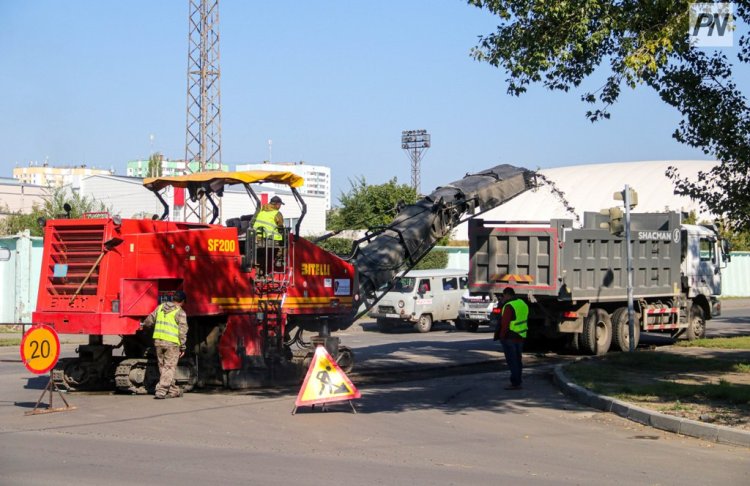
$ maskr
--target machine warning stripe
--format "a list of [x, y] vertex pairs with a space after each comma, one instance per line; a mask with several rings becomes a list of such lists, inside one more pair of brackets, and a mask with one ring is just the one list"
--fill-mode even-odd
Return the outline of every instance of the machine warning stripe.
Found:
[[[307, 309], [315, 309], [324, 310], [327, 312], [336, 312], [335, 309], [340, 308], [345, 308], [342, 306], [334, 306], [326, 304], [297, 305], [289, 305], [285, 304], [284, 307], [285, 311], [289, 311]], [[220, 309], [227, 311], [232, 310], [255, 311], [260, 308], [256, 305], [249, 305], [222, 305]]]
[[[329, 304], [333, 301], [337, 302], [340, 304], [351, 304], [353, 300], [351, 297], [342, 297], [338, 296], [334, 297], [287, 297], [284, 304], [311, 305]], [[221, 305], [257, 305], [259, 300], [273, 300], [271, 299], [261, 299], [253, 297], [214, 297], [210, 299], [212, 304]]]
[[312, 405], [360, 398], [361, 394], [351, 381], [324, 347], [317, 346], [314, 356], [296, 400], [295, 406]]
[[646, 313], [649, 314], [661, 314], [676, 313], [680, 312], [678, 308], [665, 308], [661, 309], [647, 309]]
[[506, 274], [502, 276], [493, 275], [492, 280], [506, 282], [510, 282], [514, 281], [518, 283], [532, 283], [534, 278], [530, 275], [512, 274]]

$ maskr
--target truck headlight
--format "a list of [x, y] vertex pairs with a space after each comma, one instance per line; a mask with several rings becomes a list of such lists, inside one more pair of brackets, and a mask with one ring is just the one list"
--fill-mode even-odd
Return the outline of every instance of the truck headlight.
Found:
[[403, 300], [399, 300], [398, 303], [398, 307], [403, 309], [405, 304]]

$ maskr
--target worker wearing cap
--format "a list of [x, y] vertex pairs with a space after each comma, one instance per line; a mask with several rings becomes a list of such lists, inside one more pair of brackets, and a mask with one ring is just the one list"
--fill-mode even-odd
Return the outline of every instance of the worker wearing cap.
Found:
[[[504, 389], [509, 390], [518, 390], [522, 388], [522, 357], [523, 343], [527, 335], [529, 307], [525, 302], [517, 297], [513, 288], [507, 286], [503, 291], [500, 303], [501, 311], [496, 327], [493, 338], [501, 341], [506, 361], [510, 371], [510, 384]], [[497, 314], [493, 310], [493, 318]]]
[[279, 208], [284, 204], [279, 196], [273, 196], [270, 200], [268, 204], [263, 205], [257, 216], [253, 226], [258, 234], [263, 234], [268, 238], [278, 241], [283, 240], [284, 220]]
[[142, 322], [141, 327], [154, 327], [153, 335], [160, 375], [160, 380], [156, 387], [155, 398], [159, 399], [180, 397], [182, 393], [181, 389], [175, 384], [175, 374], [179, 358], [185, 354], [186, 342], [188, 328], [186, 314], [182, 307], [186, 299], [186, 294], [179, 289], [174, 294], [171, 302], [163, 302]]

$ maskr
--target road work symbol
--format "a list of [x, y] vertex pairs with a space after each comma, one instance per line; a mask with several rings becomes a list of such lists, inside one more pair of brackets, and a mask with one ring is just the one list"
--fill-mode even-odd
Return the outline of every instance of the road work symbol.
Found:
[[323, 346], [318, 346], [295, 403], [295, 407], [350, 400], [356, 398], [360, 398], [361, 394]]

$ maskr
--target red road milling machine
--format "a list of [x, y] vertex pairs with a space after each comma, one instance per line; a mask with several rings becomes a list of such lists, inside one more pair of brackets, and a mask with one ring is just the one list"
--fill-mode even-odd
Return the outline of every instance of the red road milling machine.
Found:
[[[61, 359], [52, 374], [59, 387], [71, 390], [114, 390], [140, 394], [152, 391], [159, 377], [150, 332], [139, 331], [139, 324], [161, 302], [169, 299], [176, 290], [184, 290], [188, 296], [185, 306], [189, 327], [186, 353], [179, 363], [176, 382], [187, 392], [195, 387], [224, 387], [235, 389], [298, 383], [310, 362], [316, 345], [324, 345], [345, 371], [352, 369], [354, 354], [330, 333], [350, 327], [360, 312], [372, 306], [400, 273], [412, 267], [444, 236], [467, 217], [499, 205], [534, 186], [534, 172], [502, 164], [439, 188], [415, 204], [403, 206], [390, 226], [372, 229], [361, 239], [354, 242], [351, 256], [342, 259], [298, 234], [307, 208], [297, 189], [304, 179], [289, 172], [205, 172], [190, 175], [144, 179], [144, 184], [165, 207], [161, 219], [123, 219], [118, 217], [49, 220], [45, 222], [43, 260], [34, 323], [51, 325], [60, 334], [88, 335], [88, 344], [78, 346], [77, 357]], [[258, 234], [252, 225], [262, 205], [252, 185], [267, 183], [286, 184], [302, 210], [294, 229], [287, 228], [281, 242]], [[186, 189], [193, 203], [203, 198], [214, 209], [211, 223], [168, 221], [169, 208], [161, 193], [169, 186]], [[226, 225], [214, 224], [219, 213], [215, 198], [223, 196], [225, 186], [243, 184], [255, 213], [227, 220]], [[120, 336], [119, 344], [105, 344], [104, 336]], [[306, 342], [303, 331], [315, 334]]]

